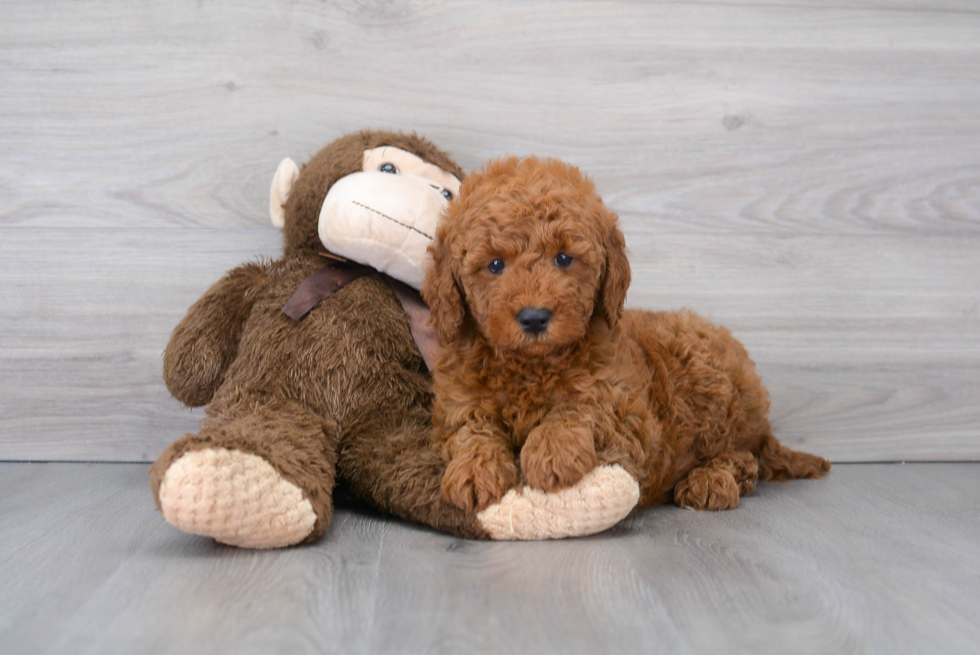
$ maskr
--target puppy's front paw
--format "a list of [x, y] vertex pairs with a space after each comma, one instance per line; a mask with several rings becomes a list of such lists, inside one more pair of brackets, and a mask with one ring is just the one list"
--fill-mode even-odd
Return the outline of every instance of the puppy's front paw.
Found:
[[680, 507], [701, 511], [715, 511], [732, 509], [738, 506], [740, 493], [739, 486], [730, 470], [701, 467], [693, 470], [674, 487], [674, 503]]
[[442, 491], [448, 500], [465, 511], [470, 512], [483, 509], [499, 501], [508, 490], [516, 485], [519, 479], [517, 468], [511, 458], [502, 455], [492, 456], [482, 456], [478, 452], [465, 455], [458, 455], [449, 462], [442, 481]]
[[599, 464], [591, 431], [584, 427], [544, 424], [531, 431], [521, 451], [521, 466], [526, 480], [530, 486], [550, 493], [572, 486]]

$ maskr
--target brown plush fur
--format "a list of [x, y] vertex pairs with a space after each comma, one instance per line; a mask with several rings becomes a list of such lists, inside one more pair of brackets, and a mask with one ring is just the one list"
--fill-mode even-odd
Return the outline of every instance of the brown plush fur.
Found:
[[164, 376], [171, 394], [189, 406], [209, 405], [198, 434], [185, 436], [166, 449], [151, 469], [152, 487], [159, 506], [159, 486], [169, 466], [187, 451], [221, 447], [261, 456], [288, 481], [300, 487], [318, 515], [310, 541], [326, 530], [332, 515], [334, 486], [380, 509], [463, 536], [486, 537], [473, 516], [444, 501], [439, 490], [445, 464], [430, 446], [431, 381], [399, 301], [378, 275], [362, 277], [322, 300], [300, 321], [294, 322], [280, 311], [301, 282], [324, 264], [317, 226], [320, 207], [331, 185], [343, 176], [361, 169], [363, 150], [384, 145], [400, 147], [462, 178], [460, 168], [444, 153], [421, 137], [385, 132], [362, 132], [342, 137], [319, 152], [302, 170], [285, 207], [285, 255], [275, 262], [246, 264], [231, 271], [194, 304], [175, 330], [164, 355]]
[[[631, 271], [617, 217], [603, 205], [593, 186], [576, 168], [554, 160], [510, 158], [492, 162], [463, 182], [459, 199], [451, 204], [432, 247], [433, 263], [422, 290], [446, 350], [434, 372], [436, 399], [433, 418], [447, 464], [442, 490], [453, 503], [470, 511], [493, 503], [522, 478], [532, 486], [551, 492], [573, 484], [598, 464], [621, 464], [641, 482], [641, 506], [673, 499], [678, 505], [704, 510], [730, 509], [761, 480], [821, 477], [831, 466], [825, 459], [785, 448], [773, 436], [767, 416], [769, 397], [744, 347], [727, 332], [690, 312], [623, 311]], [[546, 331], [536, 335], [524, 331], [516, 317], [523, 308], [542, 308], [552, 312]], [[559, 252], [573, 257], [565, 268], [555, 264]], [[504, 270], [495, 275], [487, 266], [499, 258]]]

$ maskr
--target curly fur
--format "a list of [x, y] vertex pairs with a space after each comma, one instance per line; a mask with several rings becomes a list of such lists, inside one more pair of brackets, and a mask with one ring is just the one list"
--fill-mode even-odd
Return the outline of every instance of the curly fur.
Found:
[[[422, 288], [445, 352], [434, 372], [436, 398], [433, 419], [447, 467], [441, 486], [446, 497], [462, 509], [473, 510], [492, 504], [520, 480], [549, 492], [572, 485], [599, 464], [621, 464], [641, 482], [641, 506], [673, 499], [678, 505], [703, 510], [729, 509], [754, 488], [756, 481], [819, 477], [831, 467], [825, 459], [788, 449], [775, 440], [767, 417], [769, 397], [744, 347], [727, 331], [689, 312], [649, 312], [623, 309], [631, 273], [617, 216], [605, 207], [590, 181], [574, 167], [555, 160], [507, 158], [491, 162], [464, 182], [458, 200], [451, 203], [431, 251], [433, 261]], [[517, 314], [526, 307], [551, 311], [546, 330], [535, 335], [522, 328]], [[503, 272], [493, 273], [487, 266], [496, 259], [504, 262]], [[566, 267], [555, 263], [560, 252], [572, 258]]]

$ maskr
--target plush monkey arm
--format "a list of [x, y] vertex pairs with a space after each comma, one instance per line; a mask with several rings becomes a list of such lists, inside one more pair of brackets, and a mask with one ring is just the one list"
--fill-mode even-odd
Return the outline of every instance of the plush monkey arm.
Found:
[[236, 356], [242, 331], [257, 293], [265, 278], [266, 265], [251, 263], [233, 269], [207, 291], [190, 309], [174, 331], [164, 353], [164, 379], [169, 390], [173, 396], [188, 406], [201, 406], [207, 404], [222, 381], [229, 365]]
[[526, 486], [509, 490], [500, 501], [477, 514], [480, 525], [493, 540], [537, 540], [584, 536], [602, 532], [627, 517], [639, 501], [640, 493], [639, 485], [635, 477], [618, 464], [606, 464], [594, 469], [572, 487], [553, 493], [549, 493]]

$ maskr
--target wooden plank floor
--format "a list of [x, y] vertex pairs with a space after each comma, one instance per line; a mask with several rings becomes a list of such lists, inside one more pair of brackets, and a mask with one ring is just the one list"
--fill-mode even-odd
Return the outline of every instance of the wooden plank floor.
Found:
[[838, 465], [826, 481], [763, 485], [735, 511], [708, 515], [665, 506], [641, 511], [608, 533], [586, 539], [540, 543], [491, 543], [463, 541], [387, 518], [342, 509], [325, 538], [307, 547], [269, 552], [237, 550], [179, 532], [167, 525], [153, 508], [144, 465], [0, 463], [0, 650], [7, 655], [34, 653], [501, 653], [980, 653], [980, 464]]

